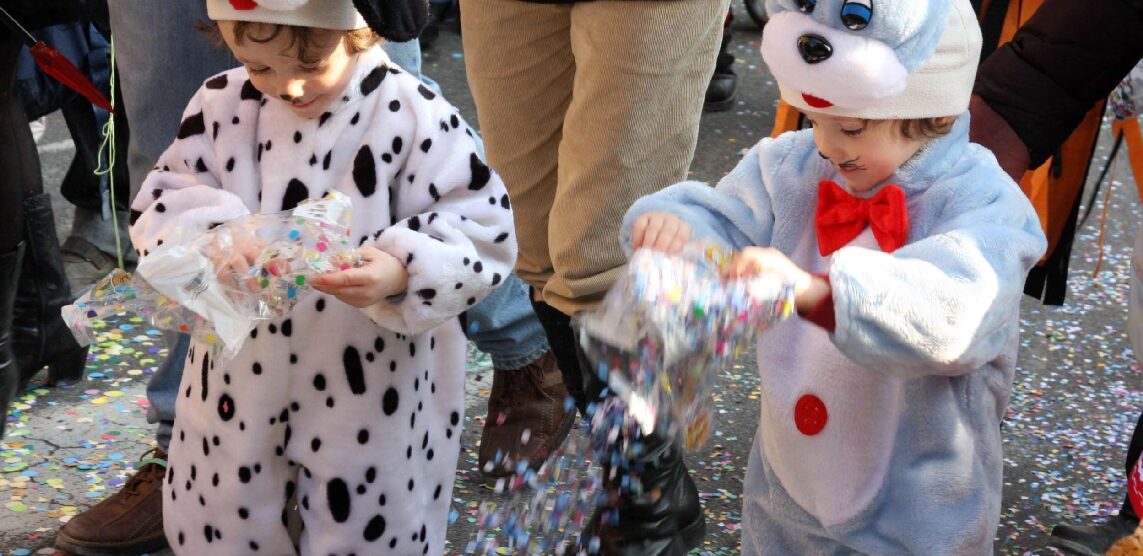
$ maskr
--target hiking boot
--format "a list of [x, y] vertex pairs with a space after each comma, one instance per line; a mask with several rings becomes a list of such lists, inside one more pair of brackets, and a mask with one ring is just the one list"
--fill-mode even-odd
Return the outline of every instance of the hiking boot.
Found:
[[488, 413], [480, 440], [478, 460], [482, 474], [491, 479], [511, 476], [517, 469], [517, 462], [527, 461], [530, 468], [537, 469], [566, 438], [575, 420], [575, 408], [566, 408], [566, 400], [569, 396], [553, 353], [549, 351], [532, 363], [515, 370], [494, 370], [492, 390], [488, 405]]
[[141, 465], [118, 492], [70, 520], [58, 531], [55, 548], [77, 556], [115, 556], [125, 554], [137, 554], [162, 550], [168, 546], [163, 528], [162, 515], [162, 482], [165, 474], [167, 454], [156, 447], [139, 459]]
[[1049, 541], [1049, 546], [1059, 549], [1066, 554], [1086, 556], [1102, 556], [1119, 540], [1132, 534], [1139, 523], [1138, 519], [1121, 513], [1108, 519], [1108, 521], [1100, 525], [1057, 525], [1052, 529]]

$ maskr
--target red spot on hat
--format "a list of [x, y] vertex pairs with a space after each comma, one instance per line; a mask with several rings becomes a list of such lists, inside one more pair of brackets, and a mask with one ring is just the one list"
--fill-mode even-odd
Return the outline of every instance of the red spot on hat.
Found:
[[824, 109], [833, 106], [833, 103], [821, 98], [804, 93], [802, 95], [805, 103], [814, 108]]
[[258, 4], [253, 0], [228, 0], [234, 9], [239, 10], [252, 10], [257, 8]]

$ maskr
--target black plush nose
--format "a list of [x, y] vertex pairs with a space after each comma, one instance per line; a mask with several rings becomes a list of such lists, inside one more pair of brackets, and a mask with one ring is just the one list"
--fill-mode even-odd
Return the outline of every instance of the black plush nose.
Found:
[[809, 64], [814, 64], [822, 62], [828, 59], [832, 54], [832, 46], [824, 37], [813, 34], [807, 34], [798, 38], [798, 49], [803, 59]]

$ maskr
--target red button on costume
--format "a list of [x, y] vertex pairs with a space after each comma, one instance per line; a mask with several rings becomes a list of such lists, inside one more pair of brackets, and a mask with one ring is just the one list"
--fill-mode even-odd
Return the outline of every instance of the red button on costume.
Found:
[[802, 396], [795, 405], [794, 418], [796, 426], [800, 432], [808, 436], [812, 436], [821, 432], [824, 428], [828, 420], [828, 412], [825, 404], [821, 399], [813, 395], [808, 394]]

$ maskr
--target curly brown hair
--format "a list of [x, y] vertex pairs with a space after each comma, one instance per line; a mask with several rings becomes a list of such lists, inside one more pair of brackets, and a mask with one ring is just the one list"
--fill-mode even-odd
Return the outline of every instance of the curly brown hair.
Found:
[[[275, 40], [285, 32], [289, 41], [288, 48], [293, 48], [302, 63], [313, 63], [318, 61], [313, 54], [314, 47], [325, 45], [329, 33], [340, 34], [339, 38], [344, 37], [351, 53], [354, 54], [365, 50], [380, 42], [381, 38], [368, 27], [345, 31], [330, 30], [290, 25], [243, 21], [235, 21], [234, 32], [236, 43], [241, 44], [246, 40], [258, 43], [267, 43]], [[226, 44], [216, 21], [200, 22], [197, 27], [218, 45]]]
[[905, 138], [910, 139], [921, 137], [932, 139], [942, 136], [948, 133], [951, 129], [957, 118], [949, 115], [945, 117], [940, 117], [913, 119], [905, 119], [899, 121], [899, 131]]

